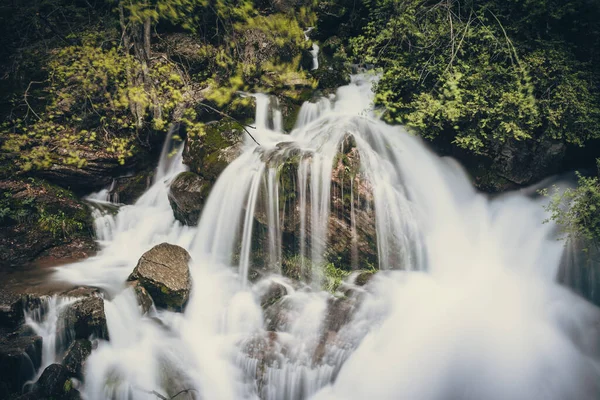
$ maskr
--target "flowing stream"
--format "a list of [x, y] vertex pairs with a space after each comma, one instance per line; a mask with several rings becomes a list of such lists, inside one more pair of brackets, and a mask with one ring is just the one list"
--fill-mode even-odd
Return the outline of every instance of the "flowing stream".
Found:
[[[107, 294], [105, 305], [110, 341], [100, 341], [85, 365], [85, 385], [80, 389], [87, 399], [152, 399], [154, 390], [169, 398], [184, 389], [193, 389], [176, 398], [221, 399], [306, 399], [531, 400], [600, 399], [599, 310], [555, 282], [564, 245], [554, 239], [552, 224], [544, 224], [543, 199], [522, 191], [490, 199], [474, 190], [462, 168], [454, 160], [439, 158], [401, 127], [381, 123], [372, 108], [374, 75], [354, 75], [350, 85], [339, 88], [335, 96], [303, 104], [293, 132], [284, 134], [275, 100], [257, 93], [256, 125], [252, 133], [261, 146], [247, 139], [240, 156], [225, 169], [212, 189], [197, 227], [185, 227], [175, 220], [167, 197], [170, 182], [183, 170], [182, 149], [167, 140], [153, 186], [133, 205], [110, 206], [104, 192], [89, 199], [105, 206], [95, 210], [96, 234], [102, 248], [96, 257], [57, 269], [56, 279], [102, 288]], [[340, 151], [348, 142], [360, 161], [359, 177], [341, 197], [349, 199], [350, 262], [354, 268], [367, 268], [359, 235], [366, 214], [375, 234], [376, 262], [368, 267], [380, 270], [365, 287], [352, 284], [353, 274], [335, 296], [322, 289], [332, 243], [332, 201]], [[142, 316], [132, 290], [124, 284], [142, 254], [162, 241], [182, 246], [191, 253], [192, 294], [184, 314], [158, 310]], [[275, 281], [287, 288], [280, 313], [286, 317], [273, 333], [259, 299]], [[288, 256], [286, 221], [294, 221], [294, 251], [303, 282], [287, 279], [280, 274]], [[332, 309], [345, 304], [352, 310], [350, 318], [335, 329], [329, 327]], [[51, 361], [56, 344], [51, 334], [45, 335], [44, 358]], [[281, 180], [283, 167], [291, 168], [294, 201], [289, 199], [290, 186]], [[55, 322], [49, 320], [36, 325], [39, 331], [50, 330]], [[257, 258], [257, 231], [261, 232], [261, 258]], [[248, 278], [258, 267], [262, 272], [259, 281]]]

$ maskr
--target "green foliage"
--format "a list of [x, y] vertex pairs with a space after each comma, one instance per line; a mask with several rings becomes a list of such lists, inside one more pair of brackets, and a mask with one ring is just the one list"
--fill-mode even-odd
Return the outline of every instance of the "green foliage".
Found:
[[323, 289], [332, 293], [335, 293], [344, 280], [349, 276], [351, 272], [338, 268], [332, 263], [326, 263], [323, 268], [323, 276], [322, 285]]
[[141, 129], [149, 128], [160, 131], [166, 130], [168, 118], [177, 105], [183, 102], [186, 96], [182, 78], [173, 64], [164, 60], [155, 61], [146, 73], [154, 84], [149, 86], [142, 79], [133, 79], [144, 73], [142, 64], [131, 55], [124, 54], [116, 47], [102, 48], [94, 36], [84, 37], [82, 45], [64, 47], [53, 52], [48, 65], [48, 84], [38, 95], [46, 99], [46, 104], [36, 111], [30, 105], [25, 115], [4, 125], [5, 141], [3, 150], [20, 154], [16, 164], [25, 171], [35, 168], [47, 168], [56, 163], [81, 167], [87, 162], [82, 154], [85, 150], [94, 149], [116, 154], [121, 164], [135, 152], [135, 141]]
[[0, 226], [26, 225], [33, 226], [41, 231], [48, 232], [55, 238], [65, 237], [83, 233], [91, 222], [87, 207], [78, 201], [71, 192], [43, 181], [30, 178], [26, 182], [8, 181], [0, 192]]
[[[600, 244], [600, 181], [598, 177], [588, 177], [578, 174], [578, 184], [576, 188], [569, 188], [561, 192], [558, 188], [554, 187], [554, 193], [550, 196], [550, 200], [546, 209], [551, 213], [550, 220], [554, 221], [561, 227], [566, 238], [573, 239], [586, 239]], [[548, 191], [542, 191], [543, 194], [548, 195]]]
[[[531, 0], [524, 2], [493, 0], [480, 5], [475, 2], [403, 0], [371, 0], [366, 3], [370, 13], [362, 35], [350, 39], [356, 60], [384, 67], [384, 73], [376, 89], [376, 101], [385, 108], [384, 117], [390, 122], [408, 125], [430, 141], [440, 137], [456, 146], [478, 154], [488, 154], [493, 147], [509, 140], [536, 140], [546, 136], [580, 146], [600, 136], [600, 94], [598, 88], [598, 69], [590, 59], [581, 59], [577, 46], [569, 43], [570, 34], [553, 21], [582, 17], [574, 6], [585, 1], [574, 0], [547, 8], [552, 1]], [[600, 43], [599, 30], [586, 35], [590, 42]], [[600, 18], [600, 7], [592, 9]], [[549, 35], [549, 26], [555, 28]]]
[[85, 228], [82, 222], [72, 218], [67, 217], [63, 211], [59, 211], [56, 213], [48, 213], [42, 209], [38, 219], [38, 225], [41, 230], [49, 232], [55, 237], [59, 237], [61, 236], [66, 237], [76, 232], [81, 231]]

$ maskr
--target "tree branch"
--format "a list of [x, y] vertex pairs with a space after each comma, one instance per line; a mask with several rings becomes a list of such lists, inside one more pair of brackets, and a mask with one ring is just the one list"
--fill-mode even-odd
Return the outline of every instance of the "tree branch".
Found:
[[[230, 115], [225, 113], [206, 104], [207, 103], [200, 102], [200, 105], [212, 111], [217, 113], [222, 116], [228, 118], [232, 120], [242, 127], [244, 130], [256, 144], [260, 146], [260, 144], [252, 135], [247, 129], [245, 124], [242, 123], [238, 120]], [[254, 129], [256, 128], [252, 126], [251, 126], [247, 126]]]

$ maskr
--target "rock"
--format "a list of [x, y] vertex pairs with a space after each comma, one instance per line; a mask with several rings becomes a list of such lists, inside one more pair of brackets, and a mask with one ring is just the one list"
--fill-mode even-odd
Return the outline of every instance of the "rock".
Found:
[[9, 328], [15, 328], [24, 322], [24, 309], [22, 296], [7, 290], [0, 290], [0, 327]]
[[4, 332], [0, 331], [0, 398], [8, 398], [9, 394], [20, 392], [24, 384], [35, 376], [37, 369], [40, 367], [42, 355], [42, 337], [35, 335], [27, 326], [23, 326], [13, 332]]
[[281, 299], [265, 309], [264, 313], [265, 327], [266, 330], [275, 332], [280, 331], [284, 331], [286, 326], [289, 324], [293, 317], [292, 315], [293, 311], [292, 308], [292, 304], [284, 298]]
[[263, 333], [257, 334], [243, 341], [240, 345], [241, 350], [247, 357], [256, 361], [256, 374], [254, 378], [259, 394], [261, 392], [267, 379], [267, 368], [279, 366], [279, 369], [285, 362], [285, 357], [288, 351], [284, 345], [278, 340], [278, 335], [276, 332], [268, 331]]
[[356, 277], [354, 281], [354, 283], [358, 286], [363, 286], [367, 284], [373, 277], [375, 273], [375, 271], [360, 271]]
[[65, 261], [73, 261], [87, 256], [97, 248], [92, 236], [93, 222], [89, 208], [71, 192], [37, 179], [30, 179], [25, 181], [15, 180], [0, 180], [0, 208], [7, 210], [0, 218], [0, 268], [21, 266], [41, 256], [65, 258]]
[[62, 311], [57, 328], [57, 333], [58, 337], [64, 337], [63, 348], [68, 348], [74, 340], [83, 339], [88, 339], [91, 337], [109, 340], [109, 336], [104, 309], [104, 300], [100, 297], [92, 296], [84, 298], [73, 303], [68, 306]]
[[350, 74], [348, 69], [339, 67], [329, 66], [325, 64], [319, 67], [319, 69], [311, 71], [311, 75], [318, 81], [318, 89], [336, 89], [339, 87], [350, 83]]
[[190, 256], [188, 252], [181, 247], [166, 243], [162, 243], [143, 254], [134, 270], [128, 279], [130, 281], [138, 281], [148, 292], [154, 301], [155, 306], [182, 312], [188, 300], [191, 288], [191, 280], [188, 264], [190, 260]]
[[154, 174], [154, 169], [146, 169], [132, 175], [121, 176], [114, 178], [110, 186], [109, 194], [112, 202], [114, 203], [129, 204], [134, 204], [151, 185]]
[[66, 297], [72, 297], [76, 298], [85, 297], [85, 298], [94, 296], [97, 297], [101, 295], [100, 289], [93, 287], [81, 286], [76, 288], [70, 289], [61, 293], [61, 296]]
[[546, 139], [539, 141], [525, 141], [509, 140], [500, 145], [496, 150], [492, 165], [492, 168], [496, 171], [498, 175], [520, 186], [526, 186], [536, 182], [543, 178], [554, 174], [560, 171], [561, 165], [566, 153], [566, 145], [559, 141]]
[[136, 297], [138, 304], [143, 315], [148, 313], [151, 308], [153, 304], [152, 298], [146, 289], [141, 285], [139, 281], [135, 280], [137, 281], [132, 281], [128, 282], [128, 286], [132, 288]]
[[[349, 270], [358, 268], [360, 262], [375, 267], [379, 265], [376, 235], [376, 223], [374, 205], [373, 190], [369, 182], [360, 170], [360, 156], [353, 137], [349, 134], [340, 145], [340, 150], [333, 162], [331, 185], [331, 205], [327, 228], [329, 233], [326, 260], [338, 268]], [[304, 152], [293, 143], [279, 143], [275, 148], [264, 152], [261, 156], [269, 168], [276, 168], [279, 179], [279, 215], [282, 215], [283, 259], [281, 263], [281, 269], [285, 276], [296, 280], [310, 277], [310, 272], [302, 268], [302, 257], [298, 256], [300, 247], [300, 204], [301, 198], [298, 185], [298, 168], [304, 160], [310, 161], [312, 154]], [[268, 254], [268, 214], [264, 204], [259, 204], [255, 211], [255, 230], [258, 249], [256, 253]], [[312, 239], [311, 229], [306, 229], [306, 243], [308, 248]], [[310, 202], [307, 202], [306, 216], [311, 216]], [[269, 265], [268, 260], [263, 260], [261, 265]]]
[[352, 298], [330, 298], [328, 301], [327, 313], [324, 324], [324, 332], [329, 332], [329, 331], [337, 333], [345, 325], [349, 322], [356, 308], [356, 299], [351, 297]]
[[196, 174], [192, 172], [181, 172], [174, 180], [170, 186], [168, 196], [175, 218], [186, 225], [193, 226], [197, 225], [204, 203], [208, 196], [210, 190], [210, 186], [206, 181]]
[[[77, 149], [81, 158], [87, 160], [83, 166], [73, 165], [55, 164], [48, 169], [44, 169], [35, 171], [35, 176], [80, 193], [89, 193], [111, 184], [113, 177], [122, 176], [132, 169], [144, 168], [153, 158], [149, 151], [141, 151], [142, 147], [138, 145], [138, 152], [131, 157], [126, 158], [125, 163], [119, 162], [118, 153], [105, 150], [106, 146], [99, 145], [93, 149], [86, 145], [80, 145]], [[58, 153], [65, 150], [59, 149]]]
[[266, 291], [262, 295], [260, 298], [260, 302], [261, 308], [265, 309], [269, 307], [278, 301], [287, 294], [287, 290], [285, 286], [279, 283], [275, 282], [270, 282], [268, 286]]
[[62, 361], [62, 365], [66, 368], [70, 376], [82, 380], [83, 378], [83, 367], [86, 360], [92, 352], [92, 343], [86, 339], [80, 339], [71, 343]]
[[353, 137], [348, 135], [342, 143], [340, 152], [337, 156], [332, 171], [332, 182], [331, 193], [332, 199], [329, 222], [328, 254], [327, 255], [328, 261], [337, 266], [349, 266], [356, 270], [359, 262], [374, 266], [378, 265], [378, 254], [376, 234], [376, 223], [374, 206], [373, 189], [360, 170], [360, 156]]
[[55, 399], [63, 399], [68, 398], [69, 394], [73, 389], [72, 384], [69, 377], [69, 373], [66, 367], [60, 364], [52, 364], [46, 368], [34, 386], [35, 390], [36, 391], [45, 396]]
[[184, 163], [194, 172], [211, 185], [216, 181], [218, 177], [228, 164], [237, 158], [241, 153], [241, 148], [245, 134], [243, 128], [236, 122], [229, 120], [223, 120], [207, 123], [205, 127], [205, 134], [199, 137], [188, 135], [185, 145], [183, 156]]

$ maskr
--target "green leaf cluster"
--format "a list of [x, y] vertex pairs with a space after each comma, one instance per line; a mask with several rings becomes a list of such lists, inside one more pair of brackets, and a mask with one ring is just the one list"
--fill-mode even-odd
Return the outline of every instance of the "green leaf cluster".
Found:
[[598, 177], [587, 177], [577, 173], [578, 181], [576, 187], [560, 191], [558, 187], [554, 187], [551, 196], [548, 190], [542, 191], [542, 194], [549, 195], [550, 200], [546, 208], [550, 215], [550, 219], [559, 225], [563, 232], [564, 238], [575, 239], [584, 239], [597, 244], [600, 243], [600, 181]]
[[[600, 45], [600, 24], [584, 13], [600, 17], [600, 7], [584, 0], [561, 2], [550, 0], [507, 1], [503, 0], [475, 1], [368, 0], [369, 17], [361, 35], [350, 39], [355, 57], [359, 61], [383, 67], [383, 75], [376, 89], [376, 101], [383, 107], [385, 120], [407, 125], [429, 140], [440, 139], [477, 154], [488, 154], [507, 140], [536, 140], [546, 137], [581, 146], [600, 137], [600, 74], [596, 63], [596, 52], [583, 52], [580, 43], [572, 42], [573, 38], [585, 38], [588, 44]], [[572, 36], [574, 27], [566, 27], [567, 21], [585, 20], [588, 27], [595, 29], [590, 32], [579, 31], [579, 36]]]

